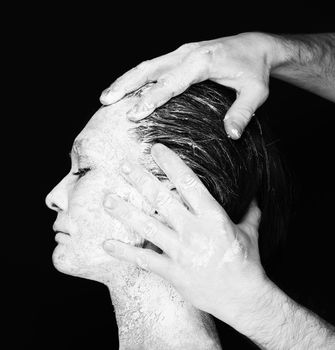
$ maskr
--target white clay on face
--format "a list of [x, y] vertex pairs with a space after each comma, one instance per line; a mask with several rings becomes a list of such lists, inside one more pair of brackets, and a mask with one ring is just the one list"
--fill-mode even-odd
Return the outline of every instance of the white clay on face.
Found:
[[[119, 329], [120, 348], [143, 349], [185, 349], [199, 350], [221, 348], [215, 334], [215, 327], [209, 317], [185, 303], [171, 285], [157, 276], [125, 262], [114, 259], [103, 250], [103, 242], [110, 237], [134, 245], [142, 245], [143, 238], [130, 231], [120, 222], [105, 212], [103, 202], [107, 193], [125, 199], [133, 205], [147, 213], [151, 213], [152, 208], [134, 188], [124, 180], [120, 173], [120, 167], [123, 159], [139, 163], [150, 161], [143, 156], [146, 145], [138, 143], [129, 131], [135, 124], [127, 120], [126, 113], [137, 101], [137, 97], [126, 98], [115, 104], [101, 109], [95, 114], [77, 138], [82, 153], [78, 164], [74, 158], [71, 171], [52, 192], [50, 196], [55, 203], [61, 203], [60, 198], [66, 197], [66, 206], [58, 211], [57, 223], [71, 235], [64, 236], [54, 251], [53, 261], [57, 269], [68, 274], [96, 280], [107, 284], [111, 294]], [[88, 167], [92, 169], [79, 179], [73, 176], [72, 172], [78, 171], [78, 167]], [[146, 164], [148, 169], [154, 164]], [[196, 263], [205, 264], [205, 260]]]
[[[121, 265], [127, 266], [114, 259], [115, 264], [110, 263], [112, 258], [103, 250], [103, 243], [106, 239], [113, 238], [134, 245], [139, 245], [143, 244], [144, 239], [128, 229], [117, 220], [106, 213], [103, 207], [103, 201], [107, 193], [128, 201], [148, 214], [152, 209], [144, 199], [121, 175], [120, 170], [121, 162], [125, 159], [137, 163], [142, 162], [143, 153], [147, 145], [140, 144], [130, 132], [134, 127], [134, 123], [127, 120], [126, 113], [137, 101], [137, 97], [130, 97], [123, 100], [116, 104], [98, 110], [75, 140], [76, 149], [80, 152], [80, 157], [73, 156], [73, 165], [71, 171], [52, 192], [53, 201], [58, 202], [58, 197], [66, 195], [67, 199], [67, 209], [59, 212], [56, 222], [62, 222], [70, 236], [60, 242], [53, 253], [53, 260], [56, 267], [63, 272], [82, 277], [101, 280], [106, 273]], [[87, 167], [91, 169], [80, 179], [74, 177], [71, 173]]]

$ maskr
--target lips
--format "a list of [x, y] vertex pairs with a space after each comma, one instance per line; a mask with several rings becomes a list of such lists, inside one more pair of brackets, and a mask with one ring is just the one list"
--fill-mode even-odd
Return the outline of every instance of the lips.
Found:
[[70, 235], [66, 230], [61, 227], [57, 225], [57, 227], [54, 223], [53, 228], [53, 229], [56, 234], [60, 233], [63, 234], [67, 235], [71, 236]]
[[70, 234], [69, 233], [57, 230], [54, 232], [57, 234], [64, 234], [70, 236]]

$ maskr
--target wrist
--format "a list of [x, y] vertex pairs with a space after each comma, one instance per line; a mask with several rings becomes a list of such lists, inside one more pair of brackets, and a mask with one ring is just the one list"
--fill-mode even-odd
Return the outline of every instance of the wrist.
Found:
[[273, 309], [272, 305], [277, 293], [277, 288], [269, 278], [264, 274], [260, 276], [256, 275], [252, 280], [245, 283], [240, 283], [238, 291], [236, 289], [229, 297], [223, 292], [224, 297], [221, 299], [217, 297], [215, 304], [206, 311], [234, 328], [241, 333], [244, 334], [248, 333], [250, 328], [254, 326], [254, 320], [262, 318], [264, 314]]
[[328, 324], [312, 312], [297, 303], [288, 296], [273, 283], [269, 280], [263, 290], [255, 300], [249, 307], [245, 308], [245, 313], [241, 314], [234, 327], [238, 331], [247, 337], [262, 348], [269, 349], [333, 349], [335, 342], [335, 338], [334, 327]]
[[278, 319], [280, 315], [280, 307], [283, 303], [283, 294], [273, 282], [266, 277], [258, 284], [257, 288], [253, 289], [239, 306], [235, 315], [234, 320], [230, 325], [243, 334], [250, 337], [262, 327], [266, 326], [269, 322], [273, 323], [268, 327], [271, 328], [276, 327], [276, 323], [282, 322]]
[[265, 33], [258, 33], [261, 37], [262, 46], [264, 51], [265, 62], [269, 68], [270, 73], [276, 70], [277, 67], [283, 65], [291, 60], [290, 52], [285, 44], [284, 39], [280, 35]]
[[278, 35], [261, 32], [246, 32], [239, 35], [247, 37], [250, 43], [252, 43], [252, 47], [256, 50], [257, 59], [262, 59], [269, 72], [270, 72], [280, 65], [285, 63], [289, 58], [284, 45], [282, 38]]
[[288, 67], [297, 66], [308, 66], [314, 63], [315, 59], [313, 54], [313, 50], [303, 41], [299, 35], [283, 35], [272, 34], [268, 35], [272, 38], [272, 55], [271, 74], [274, 76], [282, 74], [282, 70], [286, 70]]

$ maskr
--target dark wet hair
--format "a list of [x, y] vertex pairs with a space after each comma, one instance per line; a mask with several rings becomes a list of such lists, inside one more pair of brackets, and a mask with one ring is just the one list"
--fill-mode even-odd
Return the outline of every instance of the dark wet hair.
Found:
[[[200, 178], [213, 196], [226, 211], [232, 220], [237, 224], [243, 217], [254, 197], [262, 213], [259, 231], [259, 247], [263, 264], [270, 256], [273, 250], [284, 237], [289, 219], [290, 197], [288, 178], [288, 172], [268, 128], [264, 117], [258, 111], [251, 121], [238, 141], [229, 139], [225, 131], [223, 120], [226, 113], [235, 98], [235, 91], [212, 82], [207, 81], [193, 85], [182, 94], [173, 98], [146, 118], [138, 122], [135, 130], [140, 142], [148, 143], [147, 154], [152, 145], [159, 142], [167, 146], [178, 154], [186, 163]], [[153, 172], [161, 179], [167, 176], [157, 169]]]

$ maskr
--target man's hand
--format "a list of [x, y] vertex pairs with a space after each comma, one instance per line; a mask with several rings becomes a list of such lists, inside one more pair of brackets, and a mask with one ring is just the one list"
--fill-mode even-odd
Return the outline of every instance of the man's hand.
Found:
[[108, 194], [104, 203], [107, 212], [160, 248], [164, 252], [160, 254], [150, 249], [143, 249], [112, 240], [105, 242], [104, 247], [113, 257], [125, 260], [157, 274], [169, 281], [184, 298], [198, 308], [213, 315], [236, 329], [264, 349], [334, 349], [335, 343], [334, 327], [295, 302], [269, 280], [265, 274], [260, 262], [258, 247], [258, 226], [261, 213], [254, 201], [240, 224], [234, 224], [223, 209], [210, 194], [198, 178], [173, 151], [157, 143], [152, 149], [153, 158], [175, 186], [182, 201], [178, 200], [158, 179], [138, 165], [126, 163], [122, 166], [125, 178], [149, 201], [159, 214], [160, 220], [146, 214], [119, 198]]
[[104, 248], [115, 257], [126, 260], [161, 276], [170, 282], [184, 298], [198, 308], [211, 314], [230, 324], [247, 311], [256, 308], [258, 303], [262, 303], [268, 290], [267, 285], [268, 280], [260, 263], [258, 244], [258, 227], [261, 213], [255, 202], [251, 203], [250, 207], [243, 221], [237, 225], [232, 222], [223, 208], [218, 204], [198, 178], [173, 151], [160, 144], [156, 144], [152, 149], [152, 154], [159, 167], [164, 171], [176, 188], [184, 203], [179, 200], [157, 179], [143, 168], [128, 162], [123, 164], [124, 176], [151, 204], [164, 221], [146, 215], [141, 211], [119, 198], [108, 196], [105, 201], [105, 208], [109, 214], [163, 250], [163, 255], [152, 250], [135, 247], [116, 241], [108, 241]]
[[233, 88], [237, 93], [237, 99], [225, 116], [225, 127], [229, 136], [235, 139], [239, 138], [255, 111], [266, 99], [269, 93], [268, 88], [270, 69], [270, 58], [268, 54], [273, 52], [271, 47], [272, 43], [268, 35], [260, 33], [247, 33], [239, 35], [195, 43], [186, 44], [172, 52], [157, 58], [142, 63], [119, 78], [107, 89], [102, 94], [100, 99], [103, 104], [111, 104], [119, 100], [128, 93], [137, 89], [149, 82], [157, 82], [147, 91], [138, 104], [129, 114], [129, 119], [138, 120], [147, 116], [174, 96], [183, 92], [192, 84], [209, 79], [220, 84]]
[[203, 81], [208, 79], [236, 90], [237, 98], [227, 113], [224, 120], [227, 135], [234, 139], [238, 139], [256, 110], [267, 98], [269, 91], [269, 75], [285, 81], [335, 102], [335, 33], [291, 35], [275, 35], [255, 32], [184, 45], [172, 52], [157, 58], [142, 63], [119, 78], [107, 89], [102, 94], [100, 99], [103, 104], [110, 104], [119, 100], [124, 96], [149, 82], [155, 82], [154, 86], [147, 90], [141, 100], [128, 115], [130, 119], [135, 120], [144, 118], [173, 97], [183, 92], [192, 84]]

